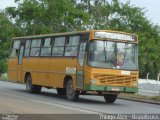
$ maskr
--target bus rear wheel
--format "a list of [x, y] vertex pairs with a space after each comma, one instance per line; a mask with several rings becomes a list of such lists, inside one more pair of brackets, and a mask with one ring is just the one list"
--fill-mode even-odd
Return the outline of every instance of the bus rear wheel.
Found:
[[41, 88], [43, 88], [39, 85], [33, 85], [32, 83], [32, 79], [30, 75], [28, 75], [26, 81], [26, 91], [30, 93], [40, 93], [41, 92]]
[[108, 103], [114, 103], [115, 102], [117, 98], [117, 94], [106, 94], [105, 93], [104, 98], [107, 104]]
[[72, 80], [69, 80], [66, 85], [66, 95], [67, 99], [73, 101], [77, 101], [79, 97], [79, 91], [75, 90], [74, 91], [73, 82]]

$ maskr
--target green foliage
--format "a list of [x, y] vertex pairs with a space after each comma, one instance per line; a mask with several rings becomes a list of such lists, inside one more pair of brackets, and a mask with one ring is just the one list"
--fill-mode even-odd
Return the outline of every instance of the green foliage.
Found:
[[105, 29], [118, 30], [126, 32], [136, 33], [139, 37], [139, 62], [140, 76], [144, 78], [149, 71], [151, 78], [155, 78], [160, 71], [160, 50], [159, 48], [160, 44], [159, 39], [160, 41], [160, 27], [153, 24], [145, 17], [145, 9], [137, 7], [130, 5], [130, 2], [122, 3], [118, 0], [110, 0], [112, 1], [104, 0], [44, 0], [15, 0], [18, 4], [18, 8], [10, 7], [5, 9], [5, 14], [0, 15], [0, 38], [4, 41], [0, 45], [1, 45], [0, 52], [0, 58], [4, 60], [7, 58], [8, 54], [9, 43], [9, 39], [14, 36], [32, 35], [39, 34], [43, 34], [47, 33], [72, 31], [94, 29]]
[[90, 18], [90, 22], [88, 24], [86, 28], [93, 29], [105, 29], [118, 30], [127, 32], [136, 33], [139, 37], [139, 63], [140, 77], [145, 78], [147, 73], [149, 72], [150, 74], [149, 78], [153, 78], [156, 79], [157, 75], [160, 71], [160, 51], [159, 47], [160, 41], [159, 43], [160, 37], [160, 28], [159, 28], [151, 23], [145, 16], [145, 9], [137, 7], [131, 6], [129, 1], [125, 3], [122, 3], [117, 0], [108, 1], [106, 0], [81, 0], [81, 4], [80, 2], [78, 6], [80, 6], [83, 11], [87, 12]]
[[82, 20], [84, 24], [88, 19], [88, 17], [87, 13], [83, 12], [75, 7], [73, 1], [69, 0], [51, 0], [53, 1], [47, 0], [24, 0], [26, 1], [21, 0], [17, 0], [18, 4], [18, 8], [7, 8], [6, 10], [8, 15], [15, 20], [15, 27], [16, 25], [19, 29], [20, 28], [21, 35], [31, 35], [48, 33], [57, 32], [62, 32], [78, 30], [78, 29], [81, 30], [81, 24], [78, 23]]
[[9, 56], [10, 40], [13, 36], [14, 34], [14, 27], [10, 21], [9, 22], [8, 18], [5, 13], [1, 12], [0, 13], [0, 74], [6, 72], [7, 68], [7, 64], [6, 66], [8, 56]]
[[5, 73], [7, 70], [7, 62], [4, 60], [0, 60], [0, 73]]
[[153, 101], [160, 102], [160, 96], [155, 96], [151, 98]]

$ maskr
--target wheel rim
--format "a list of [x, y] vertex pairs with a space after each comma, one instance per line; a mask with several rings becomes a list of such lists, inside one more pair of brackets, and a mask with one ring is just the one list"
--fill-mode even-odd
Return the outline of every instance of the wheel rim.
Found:
[[32, 84], [30, 78], [28, 78], [26, 82], [26, 90], [28, 91], [32, 90], [31, 89]]
[[68, 93], [69, 97], [72, 97], [74, 93], [72, 83], [70, 82], [68, 86]]
[[68, 81], [67, 85], [66, 89], [67, 87], [66, 91], [67, 99], [71, 100], [74, 99], [75, 93], [73, 87], [72, 81]]
[[112, 103], [116, 101], [117, 97], [117, 95], [109, 94], [108, 95], [104, 95], [104, 99], [105, 99], [107, 103]]

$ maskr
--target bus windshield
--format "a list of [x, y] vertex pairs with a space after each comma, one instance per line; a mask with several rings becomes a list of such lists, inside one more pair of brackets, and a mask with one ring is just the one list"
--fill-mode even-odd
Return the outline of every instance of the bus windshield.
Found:
[[116, 69], [133, 70], [137, 70], [138, 68], [138, 53], [137, 44], [126, 43], [116, 42], [106, 41], [94, 40], [90, 42], [89, 47], [88, 56], [88, 60], [87, 60], [89, 65], [93, 67], [97, 67], [108, 68]]

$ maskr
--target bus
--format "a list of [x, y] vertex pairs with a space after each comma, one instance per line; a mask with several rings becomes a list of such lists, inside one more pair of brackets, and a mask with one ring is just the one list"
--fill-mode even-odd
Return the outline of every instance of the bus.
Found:
[[42, 87], [53, 88], [57, 90], [58, 95], [64, 95], [68, 100], [75, 101], [79, 99], [79, 95], [88, 95], [86, 94], [103, 96], [105, 101], [108, 103], [113, 103], [116, 101], [118, 93], [135, 93], [138, 91], [137, 86], [139, 72], [138, 69], [138, 37], [134, 34], [116, 31], [106, 30], [90, 30], [88, 31], [70, 32], [39, 35], [19, 37], [13, 38], [12, 41], [10, 56], [8, 60], [8, 73], [9, 79], [18, 82], [26, 84], [26, 91], [32, 93], [40, 93]]

